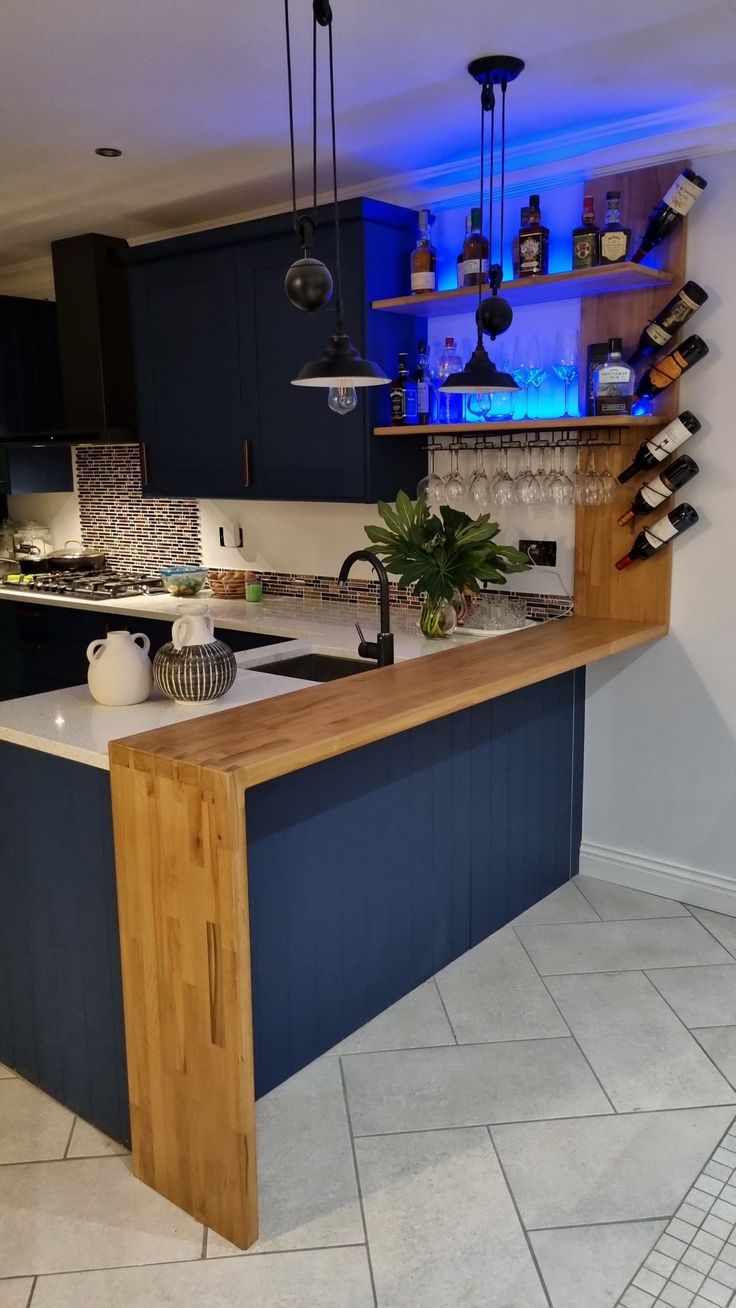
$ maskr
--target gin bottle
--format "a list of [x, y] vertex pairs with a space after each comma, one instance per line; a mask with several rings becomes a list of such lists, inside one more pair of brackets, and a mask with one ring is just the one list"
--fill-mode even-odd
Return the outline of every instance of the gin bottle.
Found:
[[593, 379], [594, 412], [596, 416], [613, 416], [631, 413], [634, 390], [635, 371], [622, 357], [622, 338], [611, 337], [609, 341], [608, 358], [594, 370]]

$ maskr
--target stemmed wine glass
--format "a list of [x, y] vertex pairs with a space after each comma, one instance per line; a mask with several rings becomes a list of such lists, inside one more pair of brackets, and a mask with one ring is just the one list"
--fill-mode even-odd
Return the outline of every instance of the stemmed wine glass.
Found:
[[582, 452], [579, 448], [577, 466], [575, 476], [575, 502], [581, 506], [596, 507], [604, 503], [604, 486], [601, 478], [595, 468], [595, 450], [590, 449], [587, 469], [583, 469], [581, 457]]
[[508, 465], [508, 449], [502, 449], [499, 467], [493, 479], [492, 486], [493, 503], [499, 507], [505, 507], [514, 503], [515, 497], [515, 483], [509, 472]]
[[517, 384], [523, 390], [523, 399], [522, 410], [518, 417], [528, 416], [529, 394], [528, 390], [531, 378], [530, 351], [530, 337], [526, 335], [519, 335], [516, 340], [512, 360], [512, 375]]
[[483, 422], [488, 421], [491, 415], [494, 397], [492, 393], [476, 393], [468, 396], [467, 403], [467, 409], [474, 419]]
[[476, 462], [475, 469], [468, 483], [467, 496], [470, 516], [479, 516], [488, 512], [491, 505], [491, 499], [490, 482], [484, 464], [484, 451], [479, 441], [476, 445]]
[[545, 445], [540, 445], [537, 454], [537, 467], [535, 472], [535, 476], [540, 488], [542, 503], [549, 503], [549, 491], [551, 475], [547, 471], [544, 460]]
[[466, 499], [466, 483], [459, 470], [459, 449], [458, 445], [451, 445], [450, 450], [451, 470], [449, 475], [444, 480], [444, 502], [449, 506], [459, 510], [464, 510]]
[[542, 491], [531, 465], [531, 450], [527, 444], [522, 461], [522, 467], [514, 482], [514, 491], [516, 502], [525, 505], [539, 505], [542, 501]]
[[570, 384], [574, 381], [578, 374], [579, 368], [579, 335], [578, 330], [558, 330], [555, 340], [553, 362], [554, 372], [564, 383], [564, 403], [563, 414], [572, 416], [568, 403], [568, 393]]
[[609, 466], [610, 449], [606, 445], [604, 467], [600, 475], [601, 480], [604, 488], [604, 503], [610, 504], [615, 501], [619, 487], [618, 479]]
[[535, 417], [539, 417], [539, 390], [549, 374], [549, 369], [543, 361], [538, 339], [536, 336], [531, 336], [528, 350], [529, 382], [534, 387], [536, 395]]
[[564, 452], [561, 447], [558, 447], [554, 466], [549, 481], [548, 498], [550, 503], [557, 506], [572, 505], [575, 501], [575, 485], [565, 471], [564, 458]]
[[444, 502], [444, 480], [436, 473], [434, 457], [436, 450], [441, 449], [441, 446], [428, 445], [429, 466], [428, 473], [417, 485], [416, 497], [426, 499], [430, 509], [434, 509]]

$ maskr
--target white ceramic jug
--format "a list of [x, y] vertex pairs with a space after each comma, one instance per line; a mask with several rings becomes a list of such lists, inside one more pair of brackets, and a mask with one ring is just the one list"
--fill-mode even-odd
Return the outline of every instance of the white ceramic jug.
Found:
[[178, 612], [182, 615], [172, 623], [172, 640], [176, 650], [180, 650], [186, 646], [199, 646], [213, 643], [216, 639], [214, 635], [214, 619], [205, 603], [195, 603], [185, 606], [179, 606]]
[[148, 636], [142, 633], [131, 635], [126, 629], [109, 632], [107, 638], [94, 641], [87, 647], [87, 657], [90, 665], [88, 673], [88, 684], [91, 695], [100, 704], [111, 706], [134, 705], [149, 698], [152, 685], [152, 671], [149, 657], [150, 641]]

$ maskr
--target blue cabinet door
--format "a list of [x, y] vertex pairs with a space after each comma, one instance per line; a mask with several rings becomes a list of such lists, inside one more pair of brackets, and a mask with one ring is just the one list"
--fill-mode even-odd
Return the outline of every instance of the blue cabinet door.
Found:
[[[366, 410], [362, 397], [355, 412], [339, 417], [327, 407], [328, 389], [295, 387], [291, 383], [304, 364], [321, 356], [335, 328], [334, 301], [313, 315], [293, 307], [284, 291], [284, 274], [299, 252], [293, 237], [282, 237], [249, 244], [238, 251], [238, 289], [241, 330], [244, 404], [248, 429], [257, 427], [260, 436], [253, 462], [253, 495], [263, 499], [316, 500], [328, 501], [365, 499], [365, 454]], [[362, 349], [362, 260], [359, 224], [352, 223], [343, 232], [346, 322], [358, 349]], [[315, 252], [333, 269], [332, 244], [323, 239]]]
[[248, 459], [241, 398], [241, 374], [234, 250], [219, 249], [142, 264], [131, 269], [131, 300], [134, 332], [140, 439], [145, 448], [146, 492], [152, 495], [217, 498], [243, 498], [248, 496]]

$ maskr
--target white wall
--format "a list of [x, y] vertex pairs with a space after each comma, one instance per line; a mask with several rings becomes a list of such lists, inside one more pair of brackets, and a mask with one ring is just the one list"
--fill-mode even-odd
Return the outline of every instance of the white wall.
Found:
[[595, 665], [588, 672], [582, 870], [701, 905], [736, 913], [736, 589], [735, 578], [736, 440], [734, 434], [734, 378], [736, 374], [736, 264], [731, 256], [733, 213], [736, 202], [736, 153], [705, 158], [700, 166], [710, 185], [690, 220], [688, 272], [711, 296], [692, 326], [709, 344], [710, 354], [681, 385], [681, 400], [703, 420], [703, 429], [686, 447], [700, 465], [700, 476], [677, 497], [691, 501], [701, 514], [701, 522], [675, 546], [671, 635], [650, 648]]

